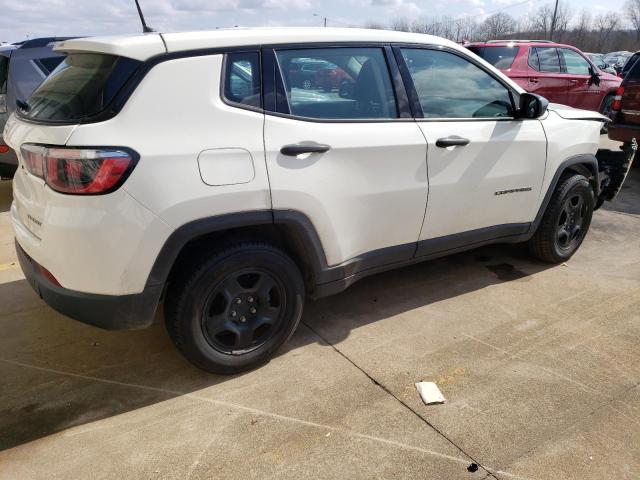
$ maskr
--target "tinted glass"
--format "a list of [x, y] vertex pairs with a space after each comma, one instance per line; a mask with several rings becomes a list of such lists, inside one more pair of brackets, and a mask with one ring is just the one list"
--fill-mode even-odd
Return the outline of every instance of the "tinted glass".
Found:
[[232, 102], [248, 106], [259, 108], [261, 107], [261, 88], [260, 65], [260, 58], [258, 52], [247, 52], [243, 53], [238, 53], [228, 54], [226, 58], [225, 79], [225, 85], [224, 94], [226, 99]]
[[487, 47], [469, 47], [470, 50], [498, 69], [506, 69], [510, 68], [518, 52], [519, 47], [501, 47], [497, 46], [493, 47], [485, 46]]
[[8, 58], [0, 55], [0, 94], [6, 94], [6, 89], [8, 69]]
[[423, 49], [403, 49], [402, 53], [414, 83], [425, 118], [471, 118], [508, 117], [512, 116], [512, 104], [508, 89], [493, 77], [470, 61], [449, 52]]
[[535, 50], [537, 54], [539, 65], [537, 69], [542, 72], [547, 72], [554, 73], [561, 72], [561, 68], [557, 50], [556, 48], [546, 48], [537, 47]]
[[60, 64], [64, 57], [60, 56], [56, 56], [54, 57], [50, 57], [38, 59], [34, 61], [38, 67], [43, 73], [45, 75], [49, 75]]
[[559, 51], [563, 58], [566, 68], [566, 72], [570, 74], [583, 75], [590, 75], [590, 65], [587, 60], [583, 58], [580, 54], [572, 50], [561, 48], [560, 47]]
[[22, 113], [28, 117], [40, 120], [72, 121], [96, 114], [105, 109], [113, 99], [116, 94], [133, 73], [140, 63], [131, 59], [102, 54], [79, 53], [68, 55], [31, 96], [28, 100], [29, 110]]
[[300, 50], [283, 50], [276, 52], [278, 62], [284, 84], [290, 113], [297, 116], [322, 119], [374, 119], [397, 118], [398, 114], [394, 92], [383, 50], [378, 48], [320, 48]]

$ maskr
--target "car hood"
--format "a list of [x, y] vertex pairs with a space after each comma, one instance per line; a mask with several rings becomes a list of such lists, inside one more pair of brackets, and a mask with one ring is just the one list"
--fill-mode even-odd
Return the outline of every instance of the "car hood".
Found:
[[550, 103], [547, 109], [554, 112], [564, 119], [573, 120], [593, 120], [607, 122], [609, 118], [597, 112], [575, 108], [560, 104]]

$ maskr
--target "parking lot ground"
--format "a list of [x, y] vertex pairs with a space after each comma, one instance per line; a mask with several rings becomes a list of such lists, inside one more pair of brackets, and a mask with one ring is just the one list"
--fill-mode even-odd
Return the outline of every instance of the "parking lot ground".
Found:
[[[75, 322], [52, 311], [33, 293], [17, 268], [8, 211], [11, 193], [9, 182], [0, 183], [0, 479], [136, 478], [191, 479], [301, 478], [538, 479], [636, 479], [640, 477], [640, 171], [636, 169], [616, 202], [597, 212], [584, 245], [566, 265], [550, 266], [532, 260], [520, 246], [492, 246], [368, 278], [336, 296], [309, 303], [298, 331], [274, 361], [250, 373], [229, 377], [209, 375], [188, 364], [173, 347], [163, 328], [161, 313], [151, 329], [132, 332], [107, 332]], [[413, 383], [421, 380], [436, 381], [448, 401], [443, 405], [423, 406]], [[474, 474], [466, 469], [472, 462], [481, 465]]]

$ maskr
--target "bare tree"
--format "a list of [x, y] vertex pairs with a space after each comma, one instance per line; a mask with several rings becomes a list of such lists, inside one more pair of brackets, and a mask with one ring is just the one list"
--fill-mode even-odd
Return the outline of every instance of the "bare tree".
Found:
[[582, 49], [589, 49], [589, 39], [592, 28], [592, 18], [591, 14], [587, 9], [583, 9], [572, 31], [572, 43], [576, 46]]
[[510, 15], [500, 12], [488, 16], [482, 24], [481, 28], [482, 34], [485, 40], [506, 38], [516, 30], [516, 21]]
[[384, 24], [374, 21], [368, 21], [364, 23], [364, 28], [368, 29], [383, 30], [387, 29], [387, 28]]
[[640, 0], [627, 0], [624, 6], [625, 12], [628, 19], [636, 34], [636, 40], [640, 41]]
[[401, 18], [397, 18], [392, 21], [391, 28], [392, 30], [397, 31], [409, 32], [411, 30], [409, 21], [406, 18], [402, 17]]
[[597, 30], [599, 35], [596, 47], [596, 51], [604, 51], [609, 45], [612, 32], [620, 26], [620, 18], [618, 14], [614, 12], [610, 12], [608, 13], [598, 15], [595, 19], [595, 27]]

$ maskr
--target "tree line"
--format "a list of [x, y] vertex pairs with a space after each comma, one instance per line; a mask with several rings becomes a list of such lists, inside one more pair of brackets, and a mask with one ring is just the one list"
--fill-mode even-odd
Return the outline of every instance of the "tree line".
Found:
[[387, 29], [435, 35], [461, 43], [467, 41], [482, 41], [498, 39], [513, 39], [550, 40], [575, 46], [583, 51], [604, 53], [622, 50], [636, 51], [640, 49], [640, 0], [627, 0], [621, 12], [608, 12], [594, 15], [586, 8], [577, 13], [566, 1], [559, 1], [555, 24], [553, 26], [554, 2], [539, 6], [536, 10], [517, 19], [504, 12], [493, 13], [481, 21], [474, 17], [465, 17], [455, 18], [447, 16], [421, 19], [396, 18], [388, 25], [368, 21], [365, 28]]

